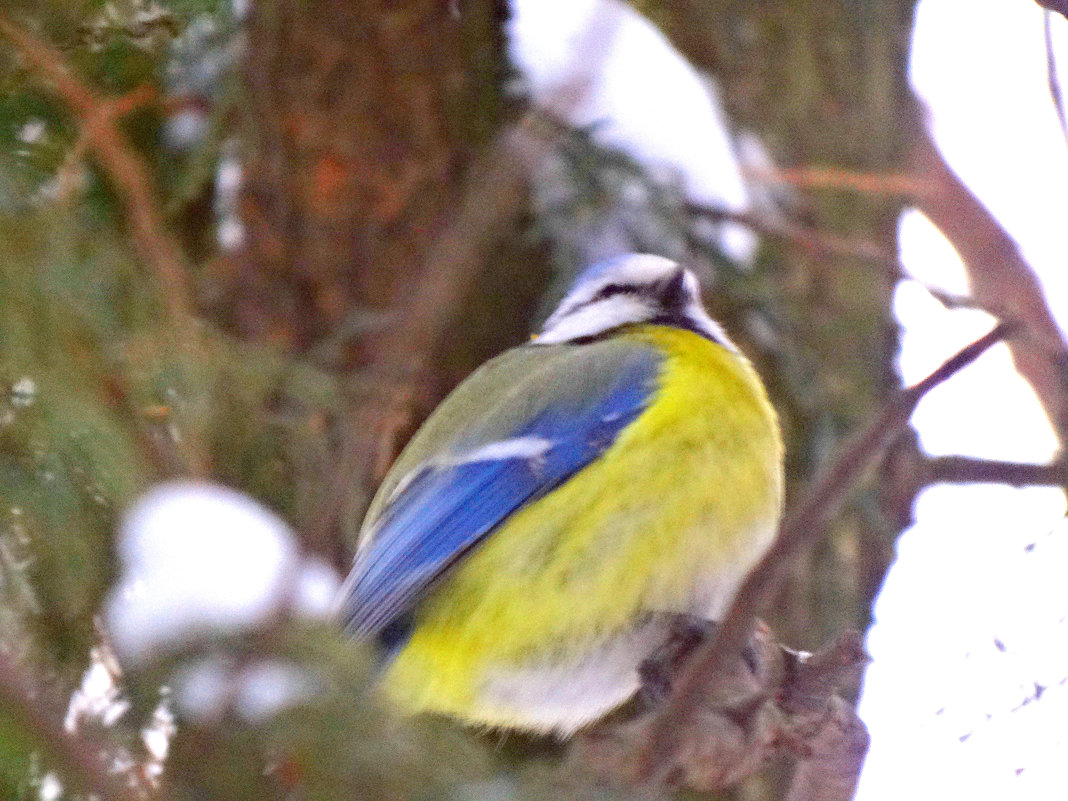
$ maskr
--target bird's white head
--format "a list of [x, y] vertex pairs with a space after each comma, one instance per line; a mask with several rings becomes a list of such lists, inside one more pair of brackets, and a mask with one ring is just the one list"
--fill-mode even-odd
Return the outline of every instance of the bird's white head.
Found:
[[582, 341], [598, 337], [628, 324], [647, 323], [668, 325], [690, 330], [734, 350], [734, 347], [722, 329], [708, 314], [701, 303], [698, 281], [693, 273], [668, 258], [649, 254], [629, 254], [598, 263], [581, 273], [568, 293], [545, 323], [533, 344], [543, 345]]

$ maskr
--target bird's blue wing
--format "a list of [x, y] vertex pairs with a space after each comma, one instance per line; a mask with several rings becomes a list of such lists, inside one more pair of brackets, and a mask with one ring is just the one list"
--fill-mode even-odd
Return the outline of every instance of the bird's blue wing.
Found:
[[[637, 350], [613, 370], [591, 382], [588, 375], [576, 380], [580, 388], [554, 392], [551, 387], [539, 386], [533, 376], [525, 390], [530, 414], [489, 438], [484, 430], [460, 447], [431, 457], [402, 478], [373, 524], [366, 544], [360, 549], [346, 585], [343, 610], [347, 629], [357, 637], [374, 636], [405, 614], [424, 591], [514, 512], [556, 487], [599, 456], [644, 409], [655, 386], [660, 361], [648, 350]], [[530, 402], [532, 392], [550, 399], [544, 403]]]

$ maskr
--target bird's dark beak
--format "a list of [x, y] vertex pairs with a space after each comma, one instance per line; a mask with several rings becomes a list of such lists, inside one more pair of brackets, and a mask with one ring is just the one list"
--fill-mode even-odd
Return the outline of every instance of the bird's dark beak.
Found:
[[659, 289], [659, 297], [664, 308], [677, 308], [685, 305], [687, 300], [685, 285], [685, 270], [680, 267], [673, 272], [663, 283]]

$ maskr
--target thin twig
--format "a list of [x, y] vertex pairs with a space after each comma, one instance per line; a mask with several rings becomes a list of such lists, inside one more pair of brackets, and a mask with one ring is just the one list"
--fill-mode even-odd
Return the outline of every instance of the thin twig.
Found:
[[183, 257], [179, 248], [169, 235], [156, 203], [150, 179], [142, 162], [131, 153], [128, 145], [115, 123], [116, 118], [145, 103], [154, 96], [150, 89], [142, 88], [116, 100], [103, 98], [76, 77], [61, 53], [0, 13], [0, 34], [7, 38], [33, 67], [51, 82], [57, 94], [67, 103], [83, 125], [83, 131], [104, 170], [115, 186], [125, 209], [133, 237], [145, 261], [152, 267], [163, 290], [164, 300], [180, 342], [195, 334], [191, 296]]
[[840, 505], [859, 477], [872, 466], [906, 425], [918, 403], [927, 392], [973, 362], [983, 353], [1008, 335], [1008, 326], [1001, 323], [990, 332], [966, 347], [917, 384], [899, 391], [889, 398], [871, 423], [842, 448], [838, 456], [820, 478], [815, 481], [805, 499], [786, 516], [773, 545], [743, 583], [723, 620], [719, 623], [711, 640], [695, 653], [681, 672], [671, 696], [650, 726], [648, 737], [640, 754], [638, 775], [643, 782], [657, 783], [663, 779], [685, 737], [690, 714], [708, 692], [710, 685], [732, 657], [744, 647], [757, 614], [767, 606], [787, 569], [801, 551], [810, 546], [820, 534], [826, 521]]
[[903, 273], [897, 259], [885, 249], [867, 240], [843, 237], [827, 232], [761, 216], [752, 212], [742, 211], [690, 202], [686, 206], [687, 211], [692, 215], [720, 222], [732, 222], [748, 228], [759, 234], [791, 242], [808, 253], [819, 256], [840, 256], [878, 263], [894, 269], [897, 273]]
[[927, 457], [919, 467], [924, 484], [939, 483], [1001, 483], [1016, 487], [1033, 486], [1068, 486], [1068, 464], [1061, 462], [1046, 464], [1033, 464], [990, 460], [961, 456]]
[[817, 189], [841, 190], [874, 195], [903, 195], [907, 197], [915, 197], [928, 191], [929, 187], [925, 181], [909, 173], [871, 173], [852, 171], [837, 167], [771, 167], [743, 167], [743, 174], [746, 178], [766, 183], [786, 184], [796, 187]]
[[1017, 243], [946, 163], [928, 131], [918, 125], [910, 154], [915, 170], [925, 177], [932, 190], [916, 198], [915, 205], [938, 227], [959, 253], [966, 269], [974, 298], [985, 307], [997, 309], [1000, 320], [1019, 322], [1021, 335], [1009, 343], [1015, 368], [1032, 386], [1063, 445], [1068, 431], [1068, 347], [1047, 303], [1040, 282], [1020, 251]]
[[975, 309], [984, 311], [1001, 320], [1011, 322], [1011, 318], [1005, 310], [982, 304], [973, 298], [947, 292], [919, 280], [908, 271], [897, 257], [875, 243], [863, 239], [842, 237], [828, 232], [783, 221], [772, 220], [754, 213], [688, 202], [687, 210], [690, 214], [719, 222], [731, 222], [744, 226], [761, 235], [788, 242], [808, 254], [817, 258], [842, 257], [871, 262], [885, 268], [894, 281], [906, 280], [916, 282], [947, 309]]
[[81, 184], [81, 169], [87, 152], [90, 146], [90, 142], [86, 131], [82, 131], [74, 144], [65, 156], [56, 173], [55, 183], [56, 187], [56, 197], [61, 204], [68, 204]]
[[73, 782], [82, 790], [105, 801], [143, 801], [143, 795], [121, 777], [107, 770], [115, 760], [104, 744], [85, 735], [64, 731], [62, 713], [31, 680], [26, 671], [17, 664], [8, 652], [0, 650], [0, 713], [14, 721], [19, 729], [36, 742], [56, 761], [64, 778]]
[[1068, 124], [1057, 68], [1052, 38], [1052, 28], [1051, 24], [1052, 12], [1047, 8], [1043, 13], [1044, 21], [1044, 40], [1046, 52], [1048, 90], [1056, 113], [1058, 118], [1062, 134], [1068, 144]]
[[[58, 170], [56, 175], [57, 197], [62, 204], [70, 201], [77, 183], [77, 173], [92, 144], [92, 134], [93, 126], [85, 125], [73, 147], [68, 152]], [[114, 100], [107, 100], [101, 110], [100, 119], [109, 118], [118, 119], [146, 105], [156, 101], [156, 93], [153, 88], [147, 85], [143, 85]]]

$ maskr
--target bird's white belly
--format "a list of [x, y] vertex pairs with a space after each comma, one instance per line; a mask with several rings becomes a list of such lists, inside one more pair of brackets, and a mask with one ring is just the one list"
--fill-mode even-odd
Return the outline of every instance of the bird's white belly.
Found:
[[520, 716], [534, 728], [566, 737], [583, 726], [598, 719], [630, 699], [640, 687], [639, 666], [664, 644], [669, 634], [672, 614], [684, 613], [708, 620], [719, 620], [726, 611], [740, 584], [773, 539], [776, 529], [775, 520], [757, 526], [751, 535], [739, 540], [746, 545], [713, 572], [702, 577], [696, 582], [689, 607], [662, 611], [640, 627], [612, 637], [569, 659], [549, 658], [517, 667], [497, 668], [490, 670], [480, 688], [479, 703], [487, 708], [509, 710], [509, 716]]
[[556, 661], [548, 660], [519, 667], [491, 669], [481, 687], [479, 702], [489, 708], [508, 709], [520, 713], [530, 727], [564, 736], [599, 718], [628, 700], [639, 688], [638, 666], [663, 643], [667, 634], [667, 623], [660, 619], [596, 645], [576, 658]]

